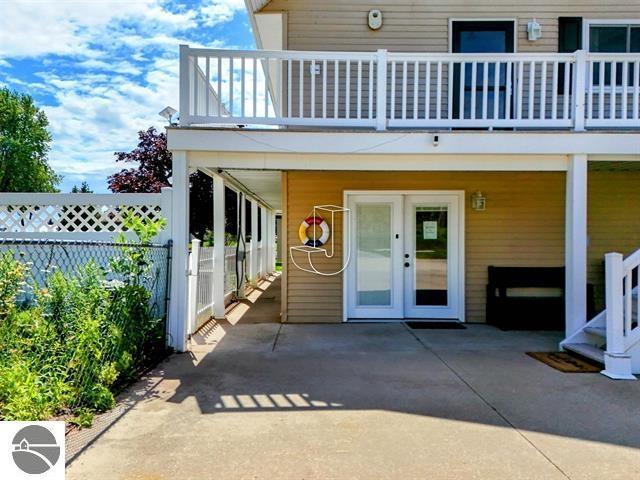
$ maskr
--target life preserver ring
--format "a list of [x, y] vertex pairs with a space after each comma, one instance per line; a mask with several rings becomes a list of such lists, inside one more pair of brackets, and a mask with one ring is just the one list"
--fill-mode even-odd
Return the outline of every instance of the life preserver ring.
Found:
[[[315, 247], [319, 247], [326, 243], [330, 236], [330, 230], [328, 224], [322, 217], [316, 216], [312, 216], [305, 219], [301, 224], [299, 228], [299, 240], [305, 245]], [[322, 235], [314, 241], [315, 240], [309, 238], [307, 234], [307, 229], [314, 225], [319, 226], [322, 231]]]

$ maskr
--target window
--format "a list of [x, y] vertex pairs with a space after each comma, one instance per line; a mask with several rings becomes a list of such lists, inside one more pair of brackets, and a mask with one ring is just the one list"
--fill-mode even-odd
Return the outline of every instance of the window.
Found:
[[[640, 52], [640, 22], [627, 24], [621, 23], [601, 24], [595, 22], [589, 25], [588, 36], [589, 40], [588, 45], [589, 51], [593, 53], [636, 53]], [[611, 73], [611, 63], [605, 64], [604, 84], [607, 86], [612, 86]], [[622, 63], [616, 63], [616, 73], [615, 86], [622, 86]], [[600, 65], [595, 63], [594, 67], [593, 80], [594, 85], [599, 85]], [[633, 85], [633, 73], [634, 65], [630, 64], [628, 71], [628, 85]]]
[[589, 25], [589, 51], [595, 53], [635, 53], [640, 52], [640, 24], [632, 24], [622, 25], [618, 24], [600, 25]]

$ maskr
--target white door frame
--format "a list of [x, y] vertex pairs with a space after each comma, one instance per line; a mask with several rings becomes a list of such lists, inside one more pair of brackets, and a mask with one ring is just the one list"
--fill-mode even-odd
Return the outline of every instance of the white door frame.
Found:
[[[456, 252], [458, 256], [457, 275], [458, 299], [458, 320], [465, 323], [465, 205], [465, 190], [345, 190], [343, 193], [343, 205], [348, 205], [349, 200], [349, 196], [358, 195], [375, 195], [379, 196], [390, 195], [401, 195], [405, 196], [414, 195], [454, 195], [458, 197], [458, 247]], [[348, 312], [348, 274], [346, 269], [342, 276], [343, 282], [343, 322], [349, 321]], [[343, 234], [343, 264], [348, 261], [348, 254], [351, 246], [346, 244], [347, 240], [347, 236]], [[351, 228], [349, 224], [352, 213], [348, 216], [345, 216], [343, 223], [343, 232], [347, 232], [346, 228]], [[401, 213], [404, 223], [404, 212]], [[371, 319], [372, 323], [377, 320]], [[403, 235], [406, 233], [403, 228]], [[355, 235], [349, 235], [355, 238]], [[404, 237], [402, 240], [404, 245]]]

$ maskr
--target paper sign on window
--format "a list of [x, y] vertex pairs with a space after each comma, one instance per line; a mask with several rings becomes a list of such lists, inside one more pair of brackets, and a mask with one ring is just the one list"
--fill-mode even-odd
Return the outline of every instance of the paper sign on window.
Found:
[[438, 238], [438, 221], [423, 221], [423, 240], [434, 240]]

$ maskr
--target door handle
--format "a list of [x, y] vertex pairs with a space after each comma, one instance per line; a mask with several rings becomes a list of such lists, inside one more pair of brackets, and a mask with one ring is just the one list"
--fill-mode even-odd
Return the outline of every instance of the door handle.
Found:
[[404, 267], [409, 267], [410, 265], [410, 263], [409, 262], [405, 262], [404, 265]]

